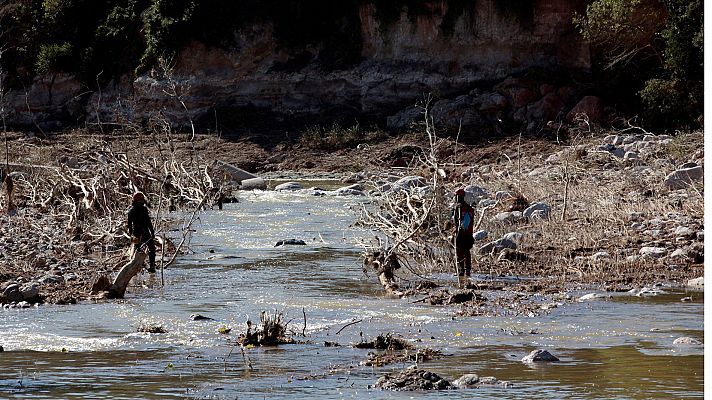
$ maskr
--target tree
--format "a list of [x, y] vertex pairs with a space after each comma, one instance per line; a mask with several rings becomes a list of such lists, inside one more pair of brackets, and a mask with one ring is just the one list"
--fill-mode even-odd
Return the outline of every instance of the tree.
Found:
[[[699, 0], [596, 0], [587, 6], [585, 15], [576, 14], [573, 21], [582, 34], [592, 45], [604, 62], [604, 69], [632, 70], [641, 80], [638, 92], [644, 108], [643, 113], [646, 123], [666, 129], [690, 125], [702, 113], [703, 73], [703, 2]], [[651, 58], [656, 62], [649, 62]]]

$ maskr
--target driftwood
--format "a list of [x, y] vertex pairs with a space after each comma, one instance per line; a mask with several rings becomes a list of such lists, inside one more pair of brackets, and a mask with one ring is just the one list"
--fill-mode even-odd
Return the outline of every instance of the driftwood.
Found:
[[367, 268], [369, 267], [375, 271], [378, 276], [379, 281], [388, 295], [395, 297], [402, 297], [403, 293], [396, 282], [394, 272], [400, 268], [400, 264], [395, 254], [391, 252], [388, 256], [380, 251], [373, 251], [364, 255], [364, 267]]
[[145, 252], [138, 250], [133, 251], [133, 258], [126, 264], [122, 268], [109, 289], [109, 298], [123, 298], [127, 287], [131, 279], [140, 272], [143, 267], [147, 255]]

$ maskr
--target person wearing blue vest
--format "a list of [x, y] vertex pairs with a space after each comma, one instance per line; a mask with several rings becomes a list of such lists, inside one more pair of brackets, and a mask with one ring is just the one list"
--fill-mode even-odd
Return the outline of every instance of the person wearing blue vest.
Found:
[[470, 251], [474, 243], [473, 231], [474, 225], [474, 210], [465, 200], [465, 190], [461, 188], [455, 192], [456, 202], [453, 212], [453, 221], [455, 232], [455, 242], [458, 278], [461, 286], [465, 285], [471, 273], [471, 256]]

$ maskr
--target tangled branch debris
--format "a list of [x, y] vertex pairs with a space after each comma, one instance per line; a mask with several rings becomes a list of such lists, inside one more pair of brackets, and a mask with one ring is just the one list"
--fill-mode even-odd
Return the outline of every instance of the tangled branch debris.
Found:
[[[145, 194], [154, 224], [162, 268], [174, 261], [177, 255], [187, 250], [190, 242], [190, 227], [199, 211], [214, 203], [223, 191], [223, 180], [212, 171], [210, 162], [194, 148], [186, 150], [173, 135], [168, 124], [161, 125], [147, 133], [140, 133], [93, 136], [76, 136], [81, 142], [72, 144], [73, 149], [63, 148], [60, 138], [44, 139], [17, 137], [10, 142], [8, 158], [19, 162], [2, 166], [6, 187], [12, 187], [0, 201], [2, 209], [16, 209], [17, 213], [6, 213], [0, 226], [0, 236], [23, 242], [22, 248], [6, 248], [3, 260], [9, 281], [42, 279], [43, 275], [60, 276], [72, 273], [76, 276], [71, 284], [65, 279], [53, 288], [45, 285], [40, 300], [56, 301], [48, 291], [73, 290], [70, 303], [86, 296], [98, 275], [111, 274], [131, 257], [129, 252], [130, 238], [125, 229], [126, 215], [132, 193], [140, 190]], [[93, 266], [86, 270], [78, 270], [75, 266]], [[6, 303], [10, 300], [0, 296], [0, 302]], [[172, 243], [177, 238], [180, 244]]]
[[287, 325], [284, 321], [282, 313], [275, 310], [274, 314], [263, 311], [260, 316], [260, 325], [253, 330], [253, 324], [249, 319], [246, 323], [247, 327], [246, 333], [240, 335], [237, 341], [241, 346], [246, 346], [250, 345], [257, 346], [272, 346], [282, 344], [290, 344], [295, 342], [293, 338], [287, 336]]
[[364, 265], [366, 272], [370, 269], [375, 271], [388, 295], [403, 296], [396, 281], [395, 271], [402, 267], [414, 275], [421, 277], [435, 271], [455, 270], [455, 261], [452, 250], [453, 246], [449, 230], [448, 194], [453, 190], [445, 187], [448, 177], [440, 152], [445, 152], [443, 146], [449, 142], [438, 138], [426, 105], [425, 110], [425, 129], [430, 147], [428, 151], [414, 153], [410, 162], [399, 175], [385, 174], [375, 177], [369, 183], [374, 189], [371, 194], [374, 201], [363, 205], [359, 219], [357, 224], [375, 233], [375, 240], [370, 243], [364, 243]]

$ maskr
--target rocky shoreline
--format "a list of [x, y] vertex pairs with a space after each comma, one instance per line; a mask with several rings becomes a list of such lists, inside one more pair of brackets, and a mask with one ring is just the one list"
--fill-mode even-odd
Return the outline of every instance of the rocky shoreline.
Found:
[[[476, 146], [466, 146], [450, 141], [438, 151], [453, 162], [446, 164], [448, 186], [465, 186], [470, 200], [480, 210], [487, 208], [480, 231], [475, 234], [477, 270], [523, 276], [558, 276], [522, 289], [560, 291], [579, 285], [597, 285], [608, 291], [638, 290], [659, 283], [686, 286], [689, 281], [702, 276], [704, 247], [703, 207], [701, 178], [704, 161], [701, 132], [677, 136], [638, 134], [605, 135], [592, 133], [578, 142], [565, 145], [537, 140], [516, 141], [512, 138]], [[16, 216], [2, 215], [0, 229], [2, 262], [0, 268], [0, 302], [7, 307], [24, 307], [41, 302], [66, 304], [91, 298], [92, 285], [98, 277], [115, 271], [128, 244], [126, 240], [108, 245], [95, 243], [80, 234], [66, 231], [66, 216], [48, 215], [41, 208], [27, 204]], [[405, 155], [397, 149], [424, 149], [426, 143], [415, 135], [393, 138], [369, 145], [367, 154], [358, 149], [345, 149], [316, 157], [313, 149], [297, 145], [283, 147], [277, 165], [264, 165], [256, 172], [273, 181], [310, 180], [339, 180], [338, 190], [308, 189], [296, 183], [283, 183], [275, 190], [303, 190], [315, 195], [366, 195], [375, 171], [391, 170], [394, 179], [406, 172], [400, 166]], [[241, 141], [232, 142], [201, 136], [197, 148], [221, 148], [213, 156], [240, 165], [263, 150], [258, 144]], [[16, 142], [31, 142], [37, 151], [35, 155], [29, 154], [24, 162], [32, 162], [50, 152], [58, 164], [72, 155], [72, 145], [78, 137], [59, 135], [55, 141], [42, 141], [17, 134]], [[274, 171], [306, 158], [314, 160], [312, 169]], [[348, 158], [360, 157], [362, 168], [355, 171]], [[567, 213], [566, 224], [557, 223], [563, 212]], [[520, 196], [525, 198], [525, 205], [512, 202]], [[699, 288], [700, 279], [691, 283]]]

